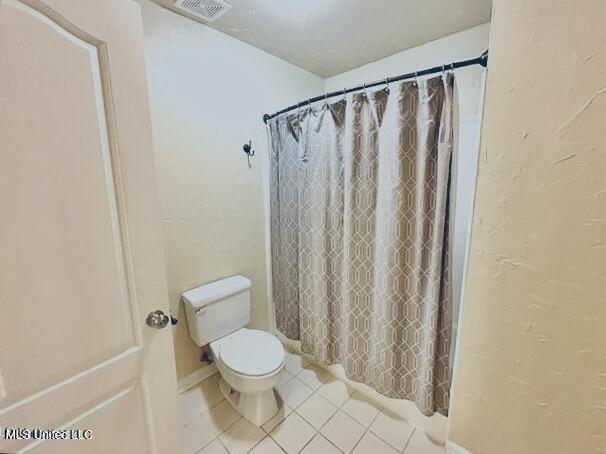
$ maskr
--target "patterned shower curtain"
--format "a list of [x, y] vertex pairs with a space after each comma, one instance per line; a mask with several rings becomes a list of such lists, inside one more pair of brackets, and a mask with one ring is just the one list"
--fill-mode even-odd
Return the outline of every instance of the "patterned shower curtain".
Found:
[[303, 351], [313, 355], [321, 364], [342, 364], [349, 379], [367, 384], [387, 397], [412, 400], [426, 416], [437, 412], [447, 415], [450, 383], [451, 302], [449, 256], [449, 229], [450, 171], [453, 142], [453, 98], [454, 76], [449, 74], [418, 82], [406, 82], [370, 92], [359, 92], [333, 103], [324, 103], [279, 116], [270, 121], [271, 155], [271, 237], [273, 292], [277, 327], [288, 338], [300, 340]]

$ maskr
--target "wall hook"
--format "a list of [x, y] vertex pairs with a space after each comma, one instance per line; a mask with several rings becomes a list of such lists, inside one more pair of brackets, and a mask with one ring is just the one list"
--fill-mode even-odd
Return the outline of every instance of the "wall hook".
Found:
[[243, 151], [250, 157], [254, 156], [255, 152], [252, 148], [252, 143], [250, 140], [249, 143], [243, 145]]
[[247, 157], [249, 169], [251, 166], [250, 158], [255, 155], [255, 151], [252, 148], [252, 143], [250, 140], [249, 143], [243, 145], [243, 151], [246, 153]]

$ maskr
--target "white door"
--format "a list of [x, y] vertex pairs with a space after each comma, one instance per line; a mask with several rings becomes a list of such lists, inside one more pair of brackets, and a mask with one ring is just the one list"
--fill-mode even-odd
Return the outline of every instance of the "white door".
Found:
[[[0, 375], [0, 452], [67, 453], [148, 453], [171, 454], [181, 452], [176, 405], [176, 380], [170, 327], [157, 329], [146, 326], [146, 315], [155, 310], [169, 311], [156, 198], [150, 124], [146, 87], [139, 6], [129, 0], [0, 0]], [[92, 439], [67, 441], [5, 440], [6, 428], [68, 428], [92, 431], [79, 434]]]

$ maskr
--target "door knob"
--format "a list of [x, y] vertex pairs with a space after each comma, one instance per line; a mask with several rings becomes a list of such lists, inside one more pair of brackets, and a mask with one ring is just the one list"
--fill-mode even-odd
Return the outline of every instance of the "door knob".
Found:
[[158, 329], [164, 328], [171, 322], [171, 318], [161, 310], [156, 310], [149, 313], [146, 320], [146, 324], [150, 327]]

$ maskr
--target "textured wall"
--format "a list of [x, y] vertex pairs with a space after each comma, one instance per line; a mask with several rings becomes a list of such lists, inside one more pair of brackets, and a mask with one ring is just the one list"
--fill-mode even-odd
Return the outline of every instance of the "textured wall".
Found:
[[[139, 0], [142, 8], [150, 99], [171, 307], [181, 320], [174, 333], [178, 377], [182, 377], [200, 367], [198, 349], [190, 339], [184, 312], [180, 310], [179, 297], [183, 291], [207, 282], [235, 274], [244, 274], [253, 280], [252, 326], [262, 328], [269, 327], [269, 313], [265, 248], [265, 205], [264, 187], [267, 152], [265, 125], [261, 122], [262, 113], [274, 111], [301, 98], [312, 96], [323, 90], [323, 80], [279, 59], [201, 24], [182, 17], [147, 0]], [[250, 139], [257, 152], [249, 169], [241, 146]]]
[[477, 454], [606, 453], [606, 129], [606, 4], [602, 1], [496, 0], [491, 32], [490, 60], [471, 246], [451, 415], [451, 440]]

